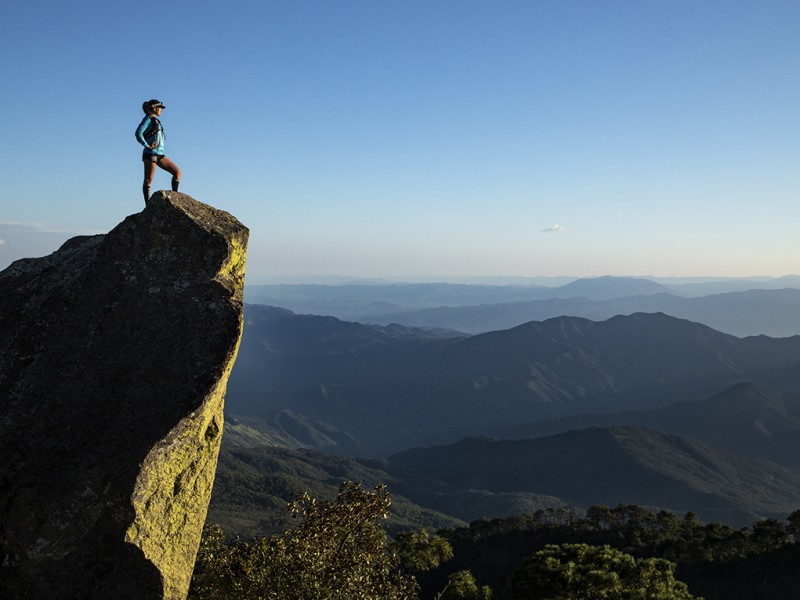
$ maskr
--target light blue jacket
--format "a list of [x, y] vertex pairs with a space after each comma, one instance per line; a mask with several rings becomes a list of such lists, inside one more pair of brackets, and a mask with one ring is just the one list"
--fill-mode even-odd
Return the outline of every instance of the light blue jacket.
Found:
[[[143, 154], [148, 155], [152, 154], [165, 156], [164, 145], [165, 136], [163, 127], [158, 119], [154, 117], [145, 116], [137, 128], [135, 134], [137, 141], [144, 146]], [[155, 148], [150, 147], [154, 142], [157, 144]]]

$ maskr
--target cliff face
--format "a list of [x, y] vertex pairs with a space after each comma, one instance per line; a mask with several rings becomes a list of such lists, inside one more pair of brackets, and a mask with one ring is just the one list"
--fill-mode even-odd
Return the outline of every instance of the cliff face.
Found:
[[49, 257], [16, 261], [0, 275], [0, 598], [60, 598], [179, 599], [186, 595], [212, 486], [223, 425], [223, 400], [228, 377], [236, 356], [242, 328], [242, 293], [248, 230], [230, 215], [176, 192], [158, 192], [144, 211], [128, 218], [106, 235], [74, 238]]

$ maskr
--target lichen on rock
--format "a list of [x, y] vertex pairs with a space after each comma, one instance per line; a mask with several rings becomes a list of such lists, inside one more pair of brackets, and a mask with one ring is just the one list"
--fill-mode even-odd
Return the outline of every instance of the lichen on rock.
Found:
[[0, 456], [0, 598], [60, 598], [185, 599], [212, 486], [223, 425], [223, 403], [227, 380], [237, 352], [242, 326], [242, 296], [248, 230], [230, 215], [176, 192], [157, 192], [145, 210], [128, 218], [106, 235], [74, 238], [48, 257], [17, 261], [0, 274]]

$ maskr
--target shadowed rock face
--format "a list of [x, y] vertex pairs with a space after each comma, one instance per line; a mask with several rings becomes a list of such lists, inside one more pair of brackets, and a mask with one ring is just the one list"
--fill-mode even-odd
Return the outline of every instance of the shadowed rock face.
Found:
[[136, 599], [185, 598], [212, 487], [223, 424], [223, 402], [227, 379], [237, 352], [242, 326], [242, 293], [248, 230], [230, 215], [175, 192], [157, 192], [144, 212], [129, 217], [107, 235], [74, 238], [49, 257], [16, 261], [0, 275], [0, 598], [95, 598]]

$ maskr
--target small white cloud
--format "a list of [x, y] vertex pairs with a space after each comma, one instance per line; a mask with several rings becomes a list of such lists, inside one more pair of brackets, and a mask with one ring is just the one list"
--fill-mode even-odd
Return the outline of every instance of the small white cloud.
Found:
[[555, 224], [550, 227], [541, 230], [541, 231], [546, 233], [553, 232], [562, 232], [566, 231], [566, 227], [563, 226], [558, 224]]
[[92, 235], [101, 234], [107, 232], [94, 229], [90, 229], [70, 228], [37, 221], [0, 221], [0, 229], [10, 229], [20, 231], [29, 231], [34, 233], [49, 234], [63, 234], [72, 236], [81, 235]]
[[5, 245], [6, 241], [0, 238], [0, 246]]

